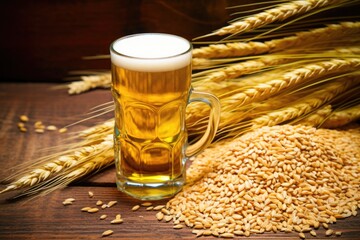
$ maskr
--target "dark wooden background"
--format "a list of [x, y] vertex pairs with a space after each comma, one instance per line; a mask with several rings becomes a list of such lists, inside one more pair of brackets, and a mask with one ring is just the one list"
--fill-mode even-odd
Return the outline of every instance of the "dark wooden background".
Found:
[[0, 17], [0, 27], [1, 31], [0, 44], [0, 54], [2, 58], [0, 66], [0, 79], [8, 81], [12, 80], [23, 81], [56, 81], [68, 76], [69, 71], [89, 69], [110, 69], [108, 60], [98, 61], [85, 61], [81, 57], [109, 53], [109, 46], [112, 41], [124, 35], [142, 32], [166, 32], [180, 35], [188, 39], [204, 34], [221, 26], [228, 20], [228, 14], [225, 8], [232, 1], [220, 0], [122, 0], [74, 0], [45, 0], [35, 1], [17, 0], [13, 1], [7, 0], [0, 3], [1, 12]]
[[[109, 69], [109, 60], [82, 60], [83, 57], [109, 53], [109, 44], [114, 40], [125, 35], [142, 32], [165, 32], [180, 35], [190, 40], [198, 36], [209, 33], [214, 30], [225, 25], [228, 20], [233, 19], [228, 15], [236, 10], [230, 10], [225, 7], [257, 2], [253, 0], [100, 0], [13, 0], [5, 0], [0, 2], [0, 54], [1, 58], [0, 71], [0, 81], [33, 81], [40, 82], [59, 81], [69, 76], [69, 71], [92, 69]], [[339, 10], [331, 10], [319, 15], [324, 17], [345, 16], [359, 16], [357, 6]], [[255, 7], [246, 7], [245, 9], [251, 9]]]

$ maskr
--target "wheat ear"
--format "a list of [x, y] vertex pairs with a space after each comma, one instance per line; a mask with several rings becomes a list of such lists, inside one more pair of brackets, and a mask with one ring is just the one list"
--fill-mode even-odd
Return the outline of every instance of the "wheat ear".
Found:
[[304, 14], [316, 9], [319, 9], [338, 4], [346, 1], [336, 0], [302, 0], [298, 1], [291, 1], [287, 3], [280, 4], [273, 8], [251, 16], [247, 17], [240, 21], [237, 21], [214, 32], [212, 35], [218, 35], [237, 34], [249, 31], [274, 22], [277, 21], [282, 21], [296, 15]]
[[238, 63], [232, 64], [224, 68], [216, 69], [206, 76], [204, 76], [206, 82], [218, 82], [223, 81], [227, 79], [233, 79], [245, 75], [253, 73], [262, 69], [277, 65], [284, 64], [294, 61], [296, 59], [283, 57], [283, 58], [276, 56], [269, 56], [265, 57], [262, 57], [256, 60], [250, 60]]
[[195, 62], [195, 67], [201, 66], [206, 63], [209, 66], [209, 62], [204, 59], [200, 60], [202, 58], [218, 58], [237, 57], [262, 54], [270, 52], [276, 52], [295, 47], [302, 47], [306, 45], [322, 42], [326, 42], [335, 39], [340, 39], [349, 36], [355, 36], [360, 33], [360, 22], [345, 22], [338, 24], [332, 24], [322, 28], [319, 28], [307, 31], [298, 32], [293, 36], [262, 42], [250, 41], [252, 42], [235, 42], [223, 44], [212, 44], [208, 46], [193, 49], [193, 57], [198, 58]]
[[[315, 53], [311, 53], [312, 49], [311, 48], [299, 50], [297, 49], [284, 51], [275, 56], [274, 54], [270, 55], [260, 56], [258, 59], [245, 61], [237, 63], [232, 64], [226, 67], [213, 69], [215, 70], [204, 71], [204, 76], [200, 73], [196, 74], [197, 78], [205, 78], [205, 81], [212, 82], [219, 82], [228, 79], [233, 79], [245, 75], [257, 72], [263, 69], [269, 68], [297, 61], [300, 59], [311, 59], [312, 62], [315, 58], [334, 57], [340, 58], [343, 57], [352, 57], [357, 56], [360, 52], [360, 48], [356, 46], [349, 47], [338, 47], [334, 49], [320, 52], [319, 53], [317, 48]], [[305, 53], [300, 54], [299, 51], [303, 51]], [[310, 50], [310, 53], [305, 52]]]
[[101, 149], [95, 153], [88, 159], [75, 166], [74, 166], [63, 171], [53, 178], [30, 187], [30, 188], [15, 196], [15, 198], [32, 195], [39, 193], [43, 195], [47, 194], [57, 189], [65, 187], [72, 182], [90, 174], [100, 170], [112, 164], [114, 160], [113, 143], [113, 136], [108, 134], [101, 143]]
[[102, 74], [87, 76], [81, 76], [81, 81], [77, 81], [73, 82], [68, 85], [69, 90], [68, 91], [69, 94], [78, 94], [98, 87], [109, 88], [111, 85], [111, 74], [109, 73], [102, 73]]
[[360, 104], [343, 110], [334, 111], [330, 116], [321, 126], [321, 127], [326, 128], [336, 128], [344, 126], [349, 123], [353, 122], [359, 119], [360, 119]]
[[343, 79], [328, 83], [319, 90], [315, 91], [309, 95], [302, 99], [285, 107], [276, 110], [262, 116], [256, 118], [252, 120], [253, 127], [251, 128], [255, 129], [259, 128], [263, 126], [272, 126], [283, 123], [290, 120], [303, 116], [319, 108], [319, 107], [333, 99], [348, 89], [352, 86], [359, 81], [358, 76], [350, 76]]
[[[54, 160], [46, 162], [44, 164], [36, 166], [36, 167], [9, 184], [0, 193], [3, 193], [12, 190], [16, 190], [22, 188], [34, 186], [34, 185], [44, 181], [58, 173], [66, 169], [71, 168], [77, 165], [90, 160], [98, 155], [103, 151], [108, 148], [113, 148], [105, 140], [109, 139], [109, 134], [102, 137], [97, 133], [97, 140], [102, 142], [92, 145], [88, 145], [87, 141], [81, 145], [86, 145], [74, 149], [69, 153], [58, 157]], [[110, 136], [112, 137], [112, 133]]]
[[316, 127], [321, 126], [324, 122], [330, 115], [332, 113], [332, 109], [331, 105], [327, 105], [323, 107], [308, 115], [303, 118], [300, 118], [299, 121], [296, 121], [296, 124], [300, 124], [302, 125]]
[[104, 135], [104, 134], [106, 135], [110, 134], [113, 130], [114, 126], [114, 122], [115, 122], [114, 118], [108, 120], [103, 123], [96, 125], [92, 127], [79, 132], [78, 136], [84, 138], [90, 139], [94, 137], [97, 138], [99, 137], [99, 134]]
[[323, 28], [319, 28], [308, 31], [303, 31], [295, 34], [295, 36], [291, 36], [283, 39], [274, 39], [266, 42], [267, 46], [270, 48], [270, 52], [276, 52], [295, 47], [301, 47], [305, 45], [310, 45], [319, 43], [328, 42], [332, 40], [337, 40], [349, 37], [357, 36], [360, 32], [360, 22], [342, 22], [338, 24], [331, 24]]
[[223, 100], [222, 104], [230, 107], [239, 106], [264, 99], [274, 95], [282, 90], [295, 86], [301, 83], [307, 82], [332, 74], [355, 71], [359, 69], [360, 65], [360, 59], [354, 58], [350, 58], [348, 59], [334, 59], [326, 61], [315, 62], [315, 63], [305, 65], [300, 68], [291, 70], [282, 75], [282, 77], [262, 83], [256, 84], [256, 85], [231, 96], [228, 98]]
[[270, 51], [270, 49], [266, 43], [258, 42], [251, 42], [246, 43], [242, 42], [236, 42], [224, 44], [213, 44], [205, 47], [197, 48], [193, 49], [193, 58], [217, 58], [234, 57], [254, 55], [265, 53]]

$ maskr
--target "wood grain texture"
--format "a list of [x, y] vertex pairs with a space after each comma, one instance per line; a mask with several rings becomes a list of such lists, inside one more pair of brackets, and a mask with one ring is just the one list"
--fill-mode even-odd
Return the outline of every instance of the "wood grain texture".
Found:
[[[112, 117], [112, 113], [95, 119], [82, 122], [72, 127], [68, 128], [68, 133], [61, 134], [55, 131], [48, 131], [43, 134], [35, 133], [34, 122], [41, 121], [46, 125], [54, 125], [60, 128], [66, 126], [84, 118], [89, 117], [88, 113], [90, 109], [106, 102], [112, 101], [110, 90], [104, 90], [92, 91], [86, 94], [70, 96], [67, 93], [67, 89], [53, 89], [65, 85], [55, 84], [47, 84], [43, 83], [39, 84], [24, 83], [20, 84], [12, 83], [2, 83], [0, 86], [0, 104], [1, 108], [0, 115], [0, 139], [1, 143], [0, 148], [0, 154], [2, 167], [0, 170], [0, 179], [4, 178], [9, 172], [9, 168], [17, 164], [24, 162], [31, 161], [37, 157], [43, 156], [45, 149], [61, 144], [71, 136], [71, 132], [75, 132]], [[29, 131], [24, 133], [19, 131], [17, 124], [19, 121], [19, 116], [24, 114], [28, 116], [30, 120], [26, 125]]]
[[[131, 208], [140, 202], [129, 197], [117, 190], [114, 183], [114, 167], [110, 168], [87, 179], [73, 184], [67, 188], [53, 192], [45, 196], [32, 199], [24, 199], [15, 202], [6, 200], [14, 195], [9, 193], [0, 196], [0, 239], [99, 239], [103, 231], [112, 229], [114, 234], [104, 239], [194, 239], [195, 237], [188, 228], [177, 230], [173, 229], [171, 223], [158, 222], [155, 217], [156, 211], [146, 211], [144, 207], [134, 213]], [[82, 117], [90, 108], [111, 100], [109, 90], [99, 90], [76, 96], [68, 96], [65, 89], [52, 90], [58, 84], [10, 83], [0, 83], [0, 124], [0, 180], [12, 173], [10, 168], [25, 162], [32, 162], [35, 156], [39, 156], [39, 150], [59, 144], [63, 141], [66, 135], [49, 132], [38, 134], [32, 131], [25, 133], [19, 132], [16, 125], [21, 114], [27, 114], [31, 120], [42, 120], [45, 124], [66, 125]], [[360, 215], [339, 221], [329, 227], [343, 232], [341, 237], [326, 237], [323, 229], [317, 231], [319, 237], [313, 238], [306, 234], [308, 239], [335, 239], [354, 240], [360, 238]], [[297, 233], [266, 233], [261, 235], [253, 234], [249, 238], [241, 237], [235, 239], [299, 239]], [[93, 214], [81, 212], [81, 208], [87, 206], [95, 207], [97, 199], [107, 202], [115, 199], [119, 203], [112, 207]], [[119, 213], [123, 216], [124, 223], [112, 226], [109, 222]], [[76, 131], [90, 126], [96, 122], [95, 120], [79, 124], [70, 130]], [[62, 202], [66, 199], [71, 197], [76, 199], [73, 205], [63, 206]], [[107, 214], [108, 218], [104, 220], [99, 220], [100, 214]], [[94, 192], [94, 198], [89, 198], [88, 191]], [[213, 237], [203, 237], [199, 239], [216, 239]], [[153, 204], [165, 204], [165, 200]], [[106, 115], [98, 120], [106, 120]], [[1, 190], [5, 185], [0, 185]]]

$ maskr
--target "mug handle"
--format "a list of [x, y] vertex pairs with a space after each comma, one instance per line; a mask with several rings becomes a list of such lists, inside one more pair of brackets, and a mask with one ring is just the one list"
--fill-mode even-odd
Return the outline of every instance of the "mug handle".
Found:
[[194, 156], [195, 155], [206, 148], [210, 144], [214, 138], [216, 134], [220, 119], [220, 103], [218, 99], [215, 95], [209, 93], [194, 91], [192, 89], [189, 100], [189, 104], [193, 102], [202, 102], [206, 104], [211, 108], [210, 112], [210, 116], [207, 128], [204, 134], [198, 141], [191, 145], [187, 147], [185, 155], [188, 157]]

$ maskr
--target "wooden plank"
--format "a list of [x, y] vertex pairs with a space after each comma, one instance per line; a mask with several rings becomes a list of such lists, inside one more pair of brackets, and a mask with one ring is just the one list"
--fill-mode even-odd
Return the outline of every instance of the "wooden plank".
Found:
[[[15, 193], [7, 193], [0, 196], [0, 239], [98, 239], [105, 230], [112, 229], [115, 233], [107, 238], [122, 239], [160, 239], [191, 238], [195, 237], [188, 228], [177, 230], [173, 229], [171, 223], [158, 222], [155, 218], [155, 212], [147, 211], [143, 208], [135, 212], [131, 211], [132, 207], [140, 202], [118, 191], [114, 183], [114, 167], [110, 168], [86, 180], [76, 183], [65, 189], [56, 191], [44, 196], [33, 199], [28, 198], [15, 202], [6, 201], [6, 199], [12, 197]], [[42, 120], [46, 124], [50, 123], [55, 125], [68, 124], [81, 117], [81, 113], [94, 106], [111, 100], [111, 96], [108, 90], [93, 91], [79, 96], [68, 96], [64, 89], [50, 90], [58, 84], [24, 84], [2, 83], [0, 87], [0, 117], [1, 121], [0, 130], [0, 163], [2, 167], [0, 171], [0, 179], [9, 175], [11, 167], [24, 162], [32, 161], [40, 149], [59, 144], [64, 139], [64, 135], [51, 132], [40, 134], [30, 131], [24, 134], [18, 131], [16, 124], [21, 114], [27, 114], [31, 119]], [[330, 228], [344, 232], [341, 239], [359, 239], [360, 233], [360, 216], [340, 220]], [[97, 199], [105, 202], [116, 200], [118, 204], [111, 208], [92, 214], [81, 212], [80, 209], [85, 206], [95, 206]], [[259, 235], [252, 235], [249, 239], [297, 239], [297, 233], [266, 233]], [[110, 225], [109, 221], [118, 213], [122, 214], [125, 223], [116, 226]], [[76, 200], [72, 206], [62, 206], [62, 200], [73, 196]], [[78, 124], [74, 130], [88, 127], [94, 122], [90, 121]], [[320, 228], [317, 239], [328, 239], [325, 235], [324, 230]], [[97, 220], [101, 213], [106, 213], [110, 217], [106, 220]], [[89, 198], [88, 191], [94, 191], [94, 198]], [[162, 200], [153, 204], [164, 204], [167, 200]], [[0, 185], [0, 189], [4, 189], [4, 185]], [[212, 237], [202, 239], [214, 239]]]
[[[0, 239], [68, 239], [72, 238], [79, 239], [98, 239], [103, 231], [110, 229], [114, 231], [114, 234], [108, 238], [125, 239], [133, 239], [137, 238], [146, 239], [172, 239], [176, 238], [193, 239], [194, 237], [189, 228], [185, 228], [178, 230], [173, 229], [173, 223], [160, 222], [155, 218], [156, 211], [146, 211], [145, 207], [141, 207], [138, 211], [132, 211], [131, 208], [140, 202], [127, 196], [120, 192], [114, 187], [102, 187], [87, 186], [83, 187], [70, 187], [63, 190], [59, 190], [48, 195], [29, 200], [9, 203], [2, 200], [0, 203]], [[342, 231], [342, 235], [340, 239], [358, 239], [360, 232], [360, 216], [340, 220], [335, 224], [329, 226], [336, 231]], [[298, 233], [278, 233], [253, 234], [249, 239], [297, 239]], [[115, 200], [119, 202], [111, 208], [107, 208], [96, 213], [92, 214], [79, 210], [85, 206], [96, 207], [96, 200], [107, 202]], [[113, 225], [109, 222], [114, 219], [117, 214], [121, 214], [124, 222], [118, 225]], [[63, 206], [62, 201], [70, 197], [76, 199], [73, 205]], [[318, 235], [316, 239], [325, 239], [325, 229], [320, 229], [316, 231]], [[103, 214], [109, 215], [105, 220], [99, 220], [99, 217]], [[88, 191], [94, 192], [94, 198], [89, 198]], [[155, 205], [167, 203], [166, 201], [158, 201], [153, 204]], [[213, 237], [203, 237], [200, 239], [213, 239]], [[307, 232], [305, 236], [310, 236]]]

